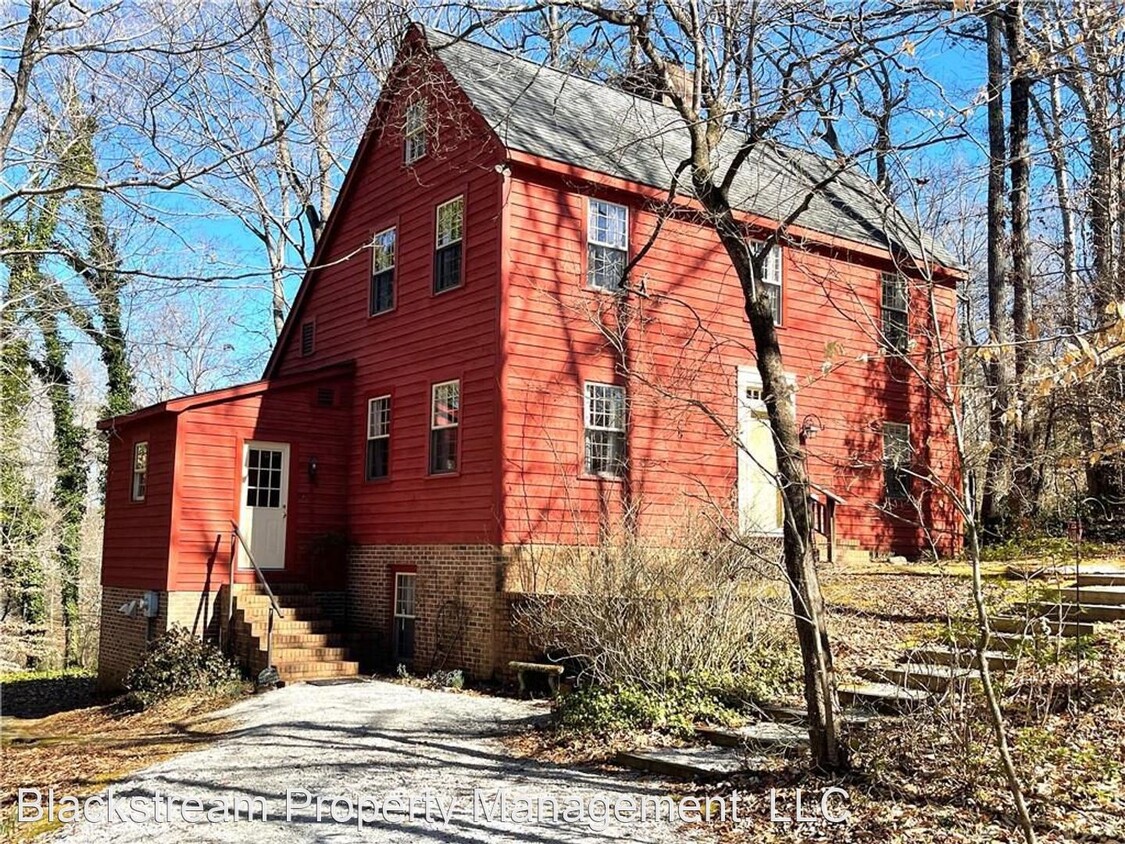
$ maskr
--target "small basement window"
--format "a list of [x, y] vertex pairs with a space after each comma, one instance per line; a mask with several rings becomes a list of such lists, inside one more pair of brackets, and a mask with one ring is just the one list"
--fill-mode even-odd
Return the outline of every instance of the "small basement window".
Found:
[[906, 278], [902, 273], [882, 273], [881, 319], [883, 339], [887, 348], [898, 353], [905, 353], [908, 349], [909, 338], [908, 329], [908, 296]]
[[301, 330], [301, 356], [306, 357], [312, 355], [314, 351], [315, 339], [315, 321], [310, 320], [302, 323]]
[[585, 388], [584, 404], [585, 454], [584, 467], [586, 474], [614, 477], [622, 476], [624, 467], [626, 436], [626, 399], [624, 387], [598, 383], [586, 383]]
[[374, 315], [391, 310], [394, 306], [394, 281], [396, 261], [396, 229], [392, 227], [375, 235], [373, 241], [373, 260], [369, 306], [369, 314]]
[[148, 442], [136, 442], [133, 448], [133, 459], [131, 479], [131, 500], [135, 502], [143, 502], [147, 497]]
[[435, 250], [434, 292], [439, 293], [460, 286], [462, 271], [462, 253], [464, 222], [464, 196], [459, 196], [438, 206], [436, 210], [436, 227]]
[[454, 380], [433, 385], [431, 407], [430, 455], [429, 468], [431, 474], [443, 474], [456, 472], [458, 468], [458, 439], [460, 408], [460, 380]]
[[368, 481], [382, 479], [389, 476], [391, 406], [391, 396], [387, 395], [369, 399], [368, 410], [365, 477]]
[[627, 260], [628, 244], [628, 212], [627, 207], [599, 200], [589, 199], [587, 245], [587, 282], [590, 287], [603, 290], [616, 291], [621, 289]]
[[404, 118], [404, 163], [409, 166], [424, 157], [427, 150], [426, 125], [426, 103], [422, 99], [409, 104], [406, 108]]
[[414, 656], [416, 613], [416, 573], [397, 572], [395, 578], [393, 644], [396, 661], [400, 664], [409, 664]]
[[909, 425], [904, 423], [883, 422], [883, 463], [885, 495], [887, 500], [894, 501], [908, 500], [910, 494], [911, 482], [910, 468], [912, 454], [911, 450]]

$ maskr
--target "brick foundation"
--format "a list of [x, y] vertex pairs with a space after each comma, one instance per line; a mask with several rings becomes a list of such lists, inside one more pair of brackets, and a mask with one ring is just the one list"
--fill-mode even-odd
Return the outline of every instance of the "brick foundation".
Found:
[[158, 592], [159, 602], [158, 615], [147, 619], [140, 611], [128, 617], [119, 611], [121, 606], [136, 599], [142, 599], [146, 590], [135, 588], [104, 586], [102, 590], [100, 639], [97, 686], [100, 691], [114, 691], [119, 689], [126, 674], [142, 657], [149, 642], [176, 625], [187, 628], [197, 635], [213, 641], [218, 641], [221, 604], [218, 600], [218, 593], [180, 592]]
[[499, 619], [506, 618], [505, 600], [498, 588], [505, 558], [497, 547], [488, 545], [452, 545], [448, 546], [356, 546], [349, 552], [348, 620], [364, 667], [393, 667], [392, 610], [394, 572], [412, 569], [416, 575], [415, 656], [410, 670], [421, 676], [440, 669], [462, 669], [472, 678], [487, 680], [506, 665], [506, 654], [515, 648], [502, 640], [507, 633]]

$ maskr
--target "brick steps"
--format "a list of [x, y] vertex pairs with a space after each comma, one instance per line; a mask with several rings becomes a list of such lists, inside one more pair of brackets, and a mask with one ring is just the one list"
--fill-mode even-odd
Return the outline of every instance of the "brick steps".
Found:
[[336, 630], [332, 619], [326, 617], [316, 598], [301, 584], [280, 584], [273, 590], [282, 616], [274, 616], [272, 636], [273, 654], [267, 655], [271, 601], [260, 586], [235, 593], [234, 602], [234, 650], [245, 668], [255, 675], [267, 667], [268, 655], [282, 682], [288, 683], [355, 676], [359, 675], [359, 663], [352, 659], [343, 634]]

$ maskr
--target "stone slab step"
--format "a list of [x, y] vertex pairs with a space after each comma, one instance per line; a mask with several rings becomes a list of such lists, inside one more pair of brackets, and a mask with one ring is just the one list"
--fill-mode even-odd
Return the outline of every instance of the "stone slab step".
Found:
[[1102, 571], [1080, 571], [1074, 581], [1081, 587], [1112, 586], [1125, 587], [1125, 570], [1106, 570]]
[[619, 752], [616, 757], [617, 763], [623, 766], [679, 779], [717, 779], [746, 769], [746, 757], [741, 751], [732, 748], [712, 747], [658, 748], [635, 751]]
[[[804, 709], [767, 702], [759, 705], [759, 709], [765, 717], [776, 723], [780, 724], [800, 727], [803, 731], [807, 729], [807, 714]], [[877, 718], [869, 711], [857, 708], [845, 708], [840, 715], [845, 724], [863, 725]]]
[[838, 695], [842, 705], [861, 707], [867, 710], [883, 714], [897, 714], [911, 711], [926, 703], [931, 697], [927, 691], [906, 688], [885, 682], [869, 682], [867, 683], [842, 683], [838, 685]]
[[946, 692], [951, 686], [973, 682], [980, 679], [977, 671], [944, 665], [906, 664], [903, 665], [861, 668], [858, 673], [864, 678], [873, 682], [886, 683], [912, 690], [918, 690], [934, 693]]
[[793, 748], [808, 745], [809, 739], [807, 731], [800, 726], [767, 721], [735, 728], [708, 726], [697, 728], [696, 732], [700, 737], [717, 746], [757, 749], [782, 748]]
[[1066, 602], [1083, 606], [1096, 605], [1125, 606], [1125, 585], [1118, 586], [1110, 585], [1098, 585], [1096, 586], [1068, 587], [1059, 590], [1060, 597]]
[[[974, 648], [970, 647], [965, 648], [942, 645], [932, 645], [916, 649], [907, 655], [908, 662], [934, 665], [953, 666], [961, 668], [979, 668], [978, 656]], [[1015, 669], [1019, 659], [1009, 651], [990, 649], [983, 654], [990, 669], [997, 671], [1003, 671]]]
[[1093, 635], [1094, 625], [1090, 622], [1064, 621], [1060, 624], [1057, 617], [1048, 617], [1035, 613], [1030, 616], [1024, 615], [1015, 616], [1007, 615], [990, 618], [990, 624], [993, 630], [1000, 633], [1009, 633], [1020, 634], [1033, 633], [1037, 635], [1041, 631], [1046, 634], [1072, 637]]

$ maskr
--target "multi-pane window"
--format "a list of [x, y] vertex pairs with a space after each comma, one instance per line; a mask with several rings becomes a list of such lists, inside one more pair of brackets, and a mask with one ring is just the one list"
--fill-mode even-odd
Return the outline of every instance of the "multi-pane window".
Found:
[[368, 409], [365, 476], [367, 480], [375, 480], [388, 477], [389, 473], [391, 411], [391, 397], [388, 395], [370, 399], [368, 403]]
[[908, 297], [906, 277], [899, 273], [883, 273], [882, 278], [882, 295], [881, 300], [882, 332], [886, 346], [893, 351], [902, 353], [907, 351], [909, 338], [907, 325], [908, 307]]
[[426, 106], [424, 101], [419, 100], [409, 104], [406, 109], [404, 117], [404, 162], [408, 165], [413, 163], [425, 156], [427, 144], [426, 133]]
[[627, 260], [628, 242], [627, 230], [628, 214], [626, 207], [599, 200], [589, 199], [587, 245], [587, 282], [590, 287], [613, 291], [621, 289]]
[[[764, 263], [764, 272], [761, 285], [773, 315], [775, 324], [780, 325], [783, 318], [783, 292], [782, 251], [781, 247], [775, 244], [768, 250]], [[756, 250], [762, 247], [760, 242], [752, 242], [751, 247]]]
[[315, 342], [315, 322], [311, 320], [302, 323], [301, 330], [301, 356], [309, 356], [313, 354]]
[[888, 500], [904, 500], [909, 498], [911, 454], [909, 424], [889, 422], [883, 422], [883, 466], [885, 495]]
[[375, 235], [373, 239], [373, 258], [370, 295], [370, 307], [369, 314], [374, 315], [394, 308], [394, 281], [396, 261], [396, 228], [390, 228]]
[[140, 502], [145, 501], [147, 486], [148, 442], [139, 442], [134, 444], [131, 483], [131, 501]]
[[440, 474], [456, 472], [458, 468], [458, 434], [460, 410], [460, 382], [456, 380], [433, 385], [432, 390], [430, 433], [430, 462], [429, 469], [431, 474]]
[[625, 460], [626, 416], [625, 389], [621, 387], [596, 383], [586, 383], [585, 388], [584, 404], [585, 452], [584, 469], [587, 474], [618, 476], [622, 474]]
[[395, 575], [394, 626], [393, 635], [396, 660], [402, 663], [409, 663], [414, 655], [415, 625], [416, 621], [415, 594], [416, 574], [399, 572]]
[[438, 293], [459, 286], [461, 281], [463, 233], [464, 227], [464, 196], [459, 196], [437, 207], [436, 214], [435, 261], [434, 292]]

